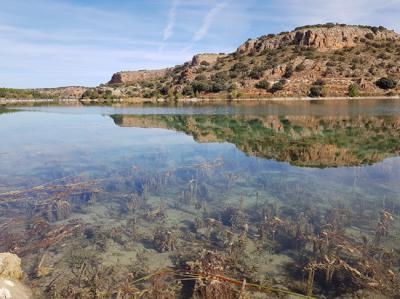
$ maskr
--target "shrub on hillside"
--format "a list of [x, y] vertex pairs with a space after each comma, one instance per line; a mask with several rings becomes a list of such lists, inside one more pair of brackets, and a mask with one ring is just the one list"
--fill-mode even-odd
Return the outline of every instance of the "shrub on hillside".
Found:
[[192, 82], [192, 89], [194, 93], [197, 93], [206, 92], [210, 90], [210, 86], [208, 82], [206, 81], [198, 81], [196, 80]]
[[380, 88], [386, 90], [390, 89], [394, 89], [397, 85], [397, 83], [394, 79], [385, 77], [381, 78], [377, 81], [374, 83]]
[[283, 75], [284, 78], [290, 78], [293, 74], [293, 66], [291, 65], [287, 65], [286, 70], [285, 68], [285, 73]]
[[295, 71], [298, 72], [304, 71], [306, 68], [304, 64], [302, 63], [300, 64], [295, 67]]
[[221, 83], [223, 83], [227, 82], [230, 78], [229, 73], [225, 71], [220, 71], [222, 72], [218, 72], [211, 76], [211, 80], [214, 81]]
[[325, 86], [324, 88], [325, 82], [321, 79], [317, 79], [313, 84], [310, 89], [309, 94], [310, 97], [322, 97], [326, 96], [326, 91]]
[[219, 82], [213, 82], [211, 86], [210, 91], [216, 93], [226, 90], [226, 86], [223, 83]]
[[356, 84], [350, 84], [348, 88], [348, 93], [349, 97], [355, 97], [359, 95], [360, 89], [359, 91], [359, 86]]
[[261, 68], [255, 67], [257, 68], [255, 68], [251, 71], [249, 75], [250, 77], [251, 78], [257, 80], [261, 78], [263, 76], [264, 72]]
[[372, 33], [367, 33], [365, 36], [367, 39], [372, 40], [374, 39], [374, 34]]
[[268, 90], [270, 87], [270, 83], [266, 80], [261, 80], [261, 81], [256, 83], [255, 86], [256, 88], [261, 89]]
[[243, 62], [239, 62], [235, 64], [234, 64], [231, 69], [231, 71], [244, 72], [248, 69], [247, 68], [246, 64], [242, 63]]
[[193, 87], [189, 85], [185, 85], [182, 90], [182, 94], [185, 96], [190, 96], [190, 97], [194, 95], [194, 93], [192, 88]]
[[270, 92], [275, 93], [281, 90], [283, 90], [286, 83], [286, 80], [281, 80], [273, 84], [270, 90]]
[[206, 75], [202, 74], [197, 75], [194, 79], [197, 81], [203, 81], [207, 80], [207, 79]]

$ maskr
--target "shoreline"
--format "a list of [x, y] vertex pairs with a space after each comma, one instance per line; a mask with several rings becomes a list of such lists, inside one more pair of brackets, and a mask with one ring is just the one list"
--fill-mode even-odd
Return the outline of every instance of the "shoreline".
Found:
[[122, 99], [117, 100], [97, 99], [90, 100], [72, 99], [0, 99], [0, 106], [14, 105], [19, 104], [94, 104], [102, 104], [100, 103], [109, 104], [166, 104], [170, 103], [185, 104], [218, 103], [226, 103], [265, 102], [265, 103], [272, 102], [280, 102], [301, 101], [305, 102], [320, 101], [340, 101], [363, 100], [400, 100], [400, 95], [395, 96], [376, 96], [354, 97], [343, 96], [341, 97], [321, 97], [317, 98], [305, 97], [282, 97], [260, 98], [216, 99], [218, 98], [189, 98], [174, 100], [173, 101], [166, 99], [150, 99], [144, 98]]

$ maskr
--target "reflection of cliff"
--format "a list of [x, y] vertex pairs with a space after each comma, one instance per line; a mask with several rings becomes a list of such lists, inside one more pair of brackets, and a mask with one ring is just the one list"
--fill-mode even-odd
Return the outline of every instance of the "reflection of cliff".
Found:
[[333, 167], [337, 166], [371, 164], [378, 162], [387, 157], [400, 155], [400, 117], [357, 117], [353, 118], [334, 116], [330, 117], [300, 116], [249, 116], [205, 115], [194, 116], [184, 115], [175, 116], [161, 115], [141, 116], [133, 115], [115, 115], [111, 117], [117, 125], [128, 127], [161, 128], [170, 129], [181, 131], [193, 136], [197, 142], [229, 142], [234, 144], [241, 150], [249, 155], [289, 162], [294, 165], [318, 167]]

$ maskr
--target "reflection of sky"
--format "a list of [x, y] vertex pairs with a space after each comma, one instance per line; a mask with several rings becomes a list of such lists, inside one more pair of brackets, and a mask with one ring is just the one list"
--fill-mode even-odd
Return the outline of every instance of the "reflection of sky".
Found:
[[247, 156], [230, 143], [196, 143], [193, 138], [182, 133], [161, 129], [123, 128], [116, 125], [110, 117], [94, 113], [102, 109], [113, 109], [96, 107], [83, 110], [84, 114], [29, 112], [20, 112], [1, 115], [0, 120], [0, 133], [2, 137], [0, 145], [0, 189], [16, 187], [20, 184], [34, 185], [68, 175], [88, 174], [94, 177], [106, 177], [135, 166], [143, 171], [154, 172], [201, 163], [211, 162], [223, 158], [224, 166], [215, 181], [229, 173], [238, 173], [244, 177], [244, 186], [259, 188], [263, 185], [272, 192], [280, 193], [278, 184], [283, 181], [295, 188], [300, 185], [302, 190], [317, 190], [329, 198], [346, 197], [350, 190], [357, 190], [366, 196], [387, 197], [398, 197], [400, 190], [398, 179], [400, 175], [400, 158], [391, 158], [372, 166], [331, 168], [321, 169], [295, 167], [285, 163]]

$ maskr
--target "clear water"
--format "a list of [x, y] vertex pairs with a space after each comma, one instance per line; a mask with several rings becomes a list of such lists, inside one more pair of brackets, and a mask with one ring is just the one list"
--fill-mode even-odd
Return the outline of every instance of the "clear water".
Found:
[[[157, 283], [150, 279], [136, 283], [136, 279], [161, 269], [184, 271], [192, 261], [201, 260], [207, 250], [226, 258], [224, 269], [219, 274], [242, 281], [285, 289], [301, 294], [310, 293], [307, 287], [311, 264], [322, 264], [316, 271], [311, 295], [348, 298], [354, 294], [392, 298], [398, 292], [395, 282], [399, 279], [400, 147], [400, 102], [372, 101], [255, 104], [247, 105], [182, 107], [80, 107], [74, 106], [18, 107], [16, 111], [0, 114], [0, 251], [12, 251], [21, 256], [27, 283], [32, 285], [36, 298], [134, 298], [144, 290], [150, 290], [142, 298], [190, 298], [197, 290], [185, 280], [162, 278]], [[283, 295], [278, 292], [259, 292], [249, 289], [250, 298], [269, 298]], [[331, 279], [325, 280], [327, 260], [336, 259], [334, 273]], [[98, 295], [93, 295], [93, 274], [95, 270]], [[317, 239], [324, 248], [317, 254], [313, 248]], [[154, 292], [158, 287], [171, 297], [160, 297]], [[323, 240], [327, 236], [333, 240], [328, 246]], [[196, 298], [207, 298], [199, 290]], [[385, 257], [389, 255], [394, 255], [389, 263]]]

